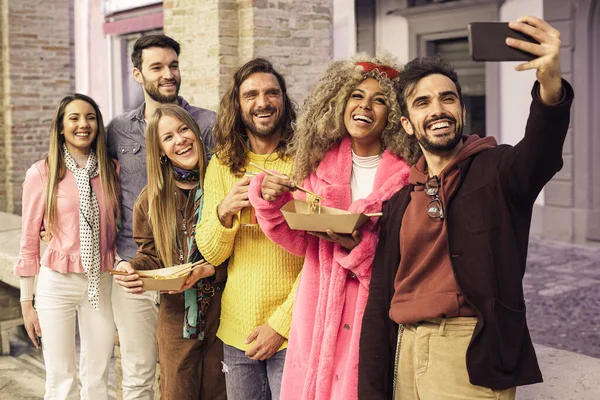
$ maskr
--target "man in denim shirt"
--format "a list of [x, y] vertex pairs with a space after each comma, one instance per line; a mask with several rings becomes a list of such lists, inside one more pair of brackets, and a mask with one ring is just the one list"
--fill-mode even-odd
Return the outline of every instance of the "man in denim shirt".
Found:
[[[192, 115], [201, 129], [203, 143], [210, 158], [213, 142], [211, 130], [215, 122], [215, 112], [192, 106], [178, 95], [181, 80], [178, 57], [180, 50], [180, 44], [166, 35], [142, 36], [136, 43], [131, 56], [134, 67], [133, 72], [134, 79], [142, 86], [145, 101], [139, 108], [125, 113], [113, 119], [107, 129], [109, 156], [118, 160], [121, 167], [120, 179], [121, 199], [121, 226], [117, 239], [117, 268], [128, 271], [133, 271], [127, 261], [135, 256], [137, 249], [132, 233], [133, 206], [140, 192], [147, 183], [145, 137], [146, 122], [161, 103], [177, 103]], [[127, 277], [116, 276], [112, 294], [113, 313], [118, 332], [122, 357], [123, 383], [123, 396], [124, 400], [135, 399], [154, 399], [153, 388], [157, 356], [156, 341], [156, 332], [158, 313], [156, 292], [138, 293], [139, 288], [131, 289], [127, 288]]]

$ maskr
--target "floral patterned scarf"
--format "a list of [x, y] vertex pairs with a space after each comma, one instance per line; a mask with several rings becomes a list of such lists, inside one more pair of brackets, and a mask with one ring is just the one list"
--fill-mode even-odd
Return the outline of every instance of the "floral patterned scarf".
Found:
[[[211, 277], [199, 279], [194, 286], [184, 292], [185, 300], [185, 307], [183, 331], [183, 338], [203, 340], [206, 321], [206, 316], [211, 299], [214, 294], [214, 275]], [[194, 219], [193, 232], [195, 232], [196, 226], [200, 220], [203, 204], [203, 188], [197, 187], [194, 198]], [[195, 233], [188, 240], [188, 252], [186, 262], [191, 263], [203, 258], [196, 244]]]

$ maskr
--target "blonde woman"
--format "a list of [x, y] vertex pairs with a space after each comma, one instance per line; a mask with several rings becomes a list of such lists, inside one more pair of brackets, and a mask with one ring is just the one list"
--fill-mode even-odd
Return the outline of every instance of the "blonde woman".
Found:
[[[357, 399], [358, 349], [362, 318], [367, 299], [373, 257], [378, 240], [379, 218], [374, 217], [351, 235], [341, 235], [334, 232], [316, 233], [290, 230], [280, 211], [281, 206], [292, 199], [293, 183], [288, 179], [271, 177], [263, 174], [254, 178], [249, 188], [249, 198], [256, 211], [259, 224], [268, 237], [293, 254], [306, 257], [295, 300], [281, 392], [283, 399]], [[294, 157], [293, 182], [298, 182], [323, 198], [322, 204], [356, 213], [376, 213], [381, 211], [383, 203], [407, 183], [409, 168], [403, 158], [410, 158], [411, 154], [400, 134], [400, 111], [396, 91], [399, 66], [388, 54], [373, 59], [363, 54], [349, 60], [332, 62], [321, 77], [317, 86], [310, 94], [300, 115], [291, 144]], [[304, 199], [304, 194], [296, 191], [296, 198]]]
[[[148, 184], [141, 192], [134, 206], [133, 225], [133, 236], [139, 246], [137, 254], [132, 260], [119, 263], [118, 268], [131, 273], [123, 277], [115, 276], [115, 281], [130, 293], [144, 293], [144, 286], [135, 270], [156, 269], [201, 260], [202, 256], [198, 250], [194, 233], [202, 211], [206, 155], [200, 137], [200, 128], [191, 115], [181, 107], [173, 104], [163, 104], [158, 107], [148, 123], [146, 130], [146, 141]], [[206, 262], [192, 272], [178, 292], [162, 293], [158, 321], [158, 336], [161, 394], [165, 399], [225, 399], [225, 379], [220, 367], [223, 356], [223, 344], [215, 335], [219, 324], [221, 294], [226, 280], [226, 270], [220, 267], [215, 275], [215, 268]]]
[[[92, 99], [82, 94], [73, 94], [62, 99], [54, 114], [51, 130], [49, 154], [45, 159], [37, 162], [27, 171], [23, 189], [22, 232], [20, 254], [13, 271], [21, 280], [21, 303], [27, 334], [38, 349], [41, 340], [46, 371], [45, 399], [107, 399], [108, 372], [115, 332], [111, 303], [111, 279], [106, 270], [112, 267], [115, 255], [116, 219], [118, 211], [117, 177], [118, 169], [116, 162], [107, 156], [106, 137], [102, 117], [98, 107]], [[81, 389], [79, 394], [76, 367], [76, 319], [80, 336], [80, 351], [79, 374]], [[44, 229], [50, 236], [47, 248], [40, 260], [39, 234]], [[34, 279], [37, 274], [38, 278], [35, 299], [35, 309], [33, 304]]]

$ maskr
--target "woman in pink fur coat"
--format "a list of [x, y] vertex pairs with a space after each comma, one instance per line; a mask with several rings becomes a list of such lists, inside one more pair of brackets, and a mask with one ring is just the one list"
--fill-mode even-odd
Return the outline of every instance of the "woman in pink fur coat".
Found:
[[[309, 96], [298, 122], [292, 145], [294, 157], [294, 176], [290, 179], [260, 175], [254, 178], [249, 189], [249, 198], [255, 209], [259, 224], [268, 237], [291, 253], [306, 257], [296, 295], [282, 384], [281, 398], [286, 400], [299, 399], [357, 399], [358, 350], [362, 318], [368, 295], [372, 264], [379, 233], [379, 218], [374, 217], [350, 235], [296, 231], [289, 228], [280, 211], [281, 206], [292, 199], [293, 182], [298, 182], [325, 199], [322, 204], [356, 213], [374, 213], [382, 211], [382, 204], [407, 183], [409, 167], [404, 160], [413, 157], [403, 140], [407, 135], [400, 135], [400, 112], [397, 99], [396, 80], [398, 68], [388, 54], [373, 59], [358, 55], [349, 60], [332, 62], [321, 77], [318, 85]], [[304, 192], [296, 191], [296, 198], [305, 199]]]

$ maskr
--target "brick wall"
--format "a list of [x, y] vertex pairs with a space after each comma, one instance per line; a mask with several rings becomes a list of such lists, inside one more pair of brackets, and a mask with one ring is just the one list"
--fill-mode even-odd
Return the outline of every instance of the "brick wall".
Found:
[[4, 99], [4, 95], [6, 83], [4, 78], [6, 66], [6, 48], [4, 40], [8, 31], [8, 16], [6, 10], [6, 0], [0, 0], [0, 174], [3, 174], [0, 177], [0, 210], [7, 210], [7, 197], [6, 176], [5, 178], [7, 160], [6, 145], [5, 141], [6, 135], [5, 122]]
[[19, 214], [21, 210], [21, 186], [26, 170], [37, 160], [44, 157], [48, 150], [49, 127], [53, 112], [60, 99], [74, 90], [73, 13], [73, 0], [59, 0], [45, 1], [42, 7], [38, 0], [0, 0], [2, 27], [2, 42], [0, 42], [2, 88], [0, 92], [2, 103], [0, 107], [0, 158], [0, 210]]
[[218, 101], [218, 94], [219, 72], [217, 66], [219, 50], [219, 38], [218, 31], [219, 23], [218, 12], [219, 0], [204, 0], [199, 2], [192, 0], [164, 0], [163, 5], [163, 27], [164, 33], [179, 41], [182, 47], [182, 52], [180, 58], [180, 63], [182, 74], [182, 89], [181, 94], [192, 104], [214, 109]]
[[279, 70], [286, 78], [291, 98], [301, 105], [309, 91], [316, 84], [318, 77], [332, 58], [333, 49], [332, 42], [332, 20], [333, 8], [332, 1], [312, 0], [264, 0], [254, 2], [254, 53], [249, 55], [243, 61], [254, 56], [262, 56], [271, 59]]
[[251, 58], [260, 56], [270, 59], [287, 80], [291, 97], [300, 104], [317, 81], [318, 77], [332, 57], [332, 0], [204, 0], [200, 2], [193, 0], [164, 0], [164, 32], [182, 43], [181, 65], [183, 80], [181, 93], [193, 104], [216, 110], [220, 98], [226, 89], [233, 73], [240, 65]]

